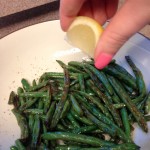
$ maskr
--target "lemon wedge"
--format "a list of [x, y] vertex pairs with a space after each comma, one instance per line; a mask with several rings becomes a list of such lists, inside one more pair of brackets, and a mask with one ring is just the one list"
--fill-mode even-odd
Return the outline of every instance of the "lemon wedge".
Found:
[[78, 18], [77, 16], [70, 26], [66, 34], [67, 36], [67, 40], [71, 45], [80, 49], [88, 55], [93, 58], [94, 58], [94, 50], [99, 39], [103, 31], [103, 29], [101, 25], [98, 22], [91, 18], [83, 16], [79, 16]]

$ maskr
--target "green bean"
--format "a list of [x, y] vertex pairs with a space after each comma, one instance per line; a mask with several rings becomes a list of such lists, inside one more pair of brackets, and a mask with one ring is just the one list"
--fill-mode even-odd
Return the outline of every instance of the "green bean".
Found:
[[81, 91], [85, 92], [85, 83], [84, 78], [82, 74], [79, 74], [78, 76], [80, 88]]
[[56, 101], [53, 101], [51, 104], [51, 105], [46, 115], [45, 121], [46, 125], [50, 125], [53, 115], [55, 111], [56, 103]]
[[59, 93], [55, 95], [52, 95], [52, 100], [59, 102], [61, 100], [62, 96], [63, 95]]
[[[84, 95], [79, 96], [81, 95], [76, 94], [78, 93], [77, 92], [74, 94], [77, 99], [78, 97], [78, 99], [83, 106], [87, 106], [85, 107], [91, 112], [95, 113], [96, 111], [96, 114], [93, 114], [98, 117], [99, 116], [99, 119], [105, 123], [108, 124], [112, 124], [113, 123], [112, 120], [111, 120], [103, 114], [97, 109], [93, 106], [89, 104], [89, 102], [85, 99], [86, 98], [80, 97]], [[98, 115], [98, 116], [96, 115], [97, 113]]]
[[39, 99], [38, 105], [38, 109], [43, 109], [44, 107], [44, 103], [42, 99], [43, 98]]
[[70, 91], [76, 89], [76, 90], [80, 90], [80, 86], [79, 83], [76, 83], [74, 86], [70, 87]]
[[69, 113], [67, 115], [67, 119], [70, 121], [74, 128], [79, 128], [80, 126], [78, 122], [76, 120], [72, 115], [73, 114]]
[[18, 149], [21, 150], [26, 150], [25, 146], [23, 145], [19, 139], [15, 141], [15, 143]]
[[87, 118], [83, 116], [82, 117], [77, 114], [72, 108], [70, 111], [71, 113], [77, 120], [86, 125], [93, 125], [93, 122], [91, 121]]
[[15, 108], [19, 108], [20, 107], [19, 98], [18, 100], [18, 96], [13, 90], [10, 94], [8, 102], [9, 105], [12, 105], [13, 104]]
[[[48, 88], [48, 86], [45, 86], [40, 89], [36, 91], [40, 92], [47, 92]], [[34, 92], [36, 92], [35, 90]]]
[[93, 72], [92, 72], [87, 68], [86, 68], [84, 64], [83, 68], [84, 66], [84, 70], [88, 73], [86, 74], [89, 74], [90, 77], [95, 84], [100, 90], [101, 88], [101, 91], [104, 91], [104, 88], [102, 82], [98, 80], [100, 79], [97, 78], [97, 76], [95, 76]]
[[[104, 114], [112, 120], [112, 118], [108, 110], [104, 107], [103, 106], [100, 102], [100, 100], [96, 98], [95, 98], [92, 96], [91, 96], [88, 94], [84, 92], [78, 91], [74, 91], [77, 93], [83, 96], [89, 100], [99, 108]], [[80, 99], [80, 97], [78, 96], [76, 97]]]
[[[110, 96], [110, 101], [113, 101], [115, 103], [120, 103], [120, 99], [114, 90], [113, 87], [112, 88], [113, 92], [113, 95], [111, 95], [106, 91], [104, 92], [106, 96], [107, 95], [109, 98]], [[109, 82], [110, 82], [109, 80], [107, 74], [106, 75], [106, 76]], [[112, 85], [111, 86], [111, 82], [110, 85], [111, 87]]]
[[104, 72], [101, 71], [96, 69], [96, 68], [88, 64], [84, 64], [85, 67], [86, 65], [86, 69], [87, 68], [94, 73], [95, 77], [96, 75], [99, 80], [100, 81], [101, 81], [106, 89], [110, 95], [113, 95], [113, 91], [112, 87], [108, 81], [106, 75], [105, 76]]
[[[120, 99], [114, 90], [114, 93], [111, 97], [111, 98], [113, 101], [113, 102], [117, 104], [120, 103]], [[108, 91], [107, 93], [109, 94]], [[106, 94], [106, 93], [105, 92], [105, 94]]]
[[[62, 150], [66, 149], [79, 150], [116, 150], [125, 149], [130, 150], [140, 148], [132, 142], [131, 135], [133, 130], [132, 123], [138, 122], [138, 123], [144, 131], [148, 130], [146, 122], [150, 120], [150, 116], [143, 116], [149, 112], [150, 91], [147, 95], [147, 93], [142, 74], [129, 57], [127, 56], [126, 58], [136, 77], [134, 77], [124, 68], [114, 62], [112, 62], [102, 70], [95, 69], [94, 60], [88, 62], [84, 60], [81, 62], [70, 61], [67, 65], [58, 59], [57, 61], [62, 68], [64, 72], [45, 72], [37, 82], [34, 78], [31, 85], [24, 77], [21, 81], [23, 86], [17, 89], [17, 94], [11, 91], [8, 103], [14, 105], [14, 109], [12, 111], [16, 117], [21, 131], [21, 136], [18, 140], [25, 149], [47, 150], [52, 149]], [[10, 149], [21, 149], [17, 144]]]
[[133, 143], [122, 143], [124, 144], [119, 144], [114, 146], [106, 147], [108, 146], [96, 148], [82, 148], [78, 150], [138, 150], [141, 148]]
[[74, 86], [76, 84], [80, 82], [78, 81], [80, 80], [76, 79], [74, 80], [70, 83], [70, 87]]
[[23, 111], [28, 108], [29, 108], [33, 105], [35, 104], [38, 99], [39, 98], [33, 98], [35, 99], [31, 99], [27, 101], [21, 106], [20, 105], [20, 110]]
[[[94, 125], [90, 126], [85, 126], [78, 128], [73, 129], [71, 132], [74, 133], [78, 134], [87, 133], [94, 131], [97, 129], [98, 129], [98, 127]], [[101, 130], [101, 132], [102, 132], [102, 131]]]
[[146, 115], [148, 116], [144, 116], [146, 121], [150, 121], [150, 115]]
[[41, 120], [44, 121], [46, 120], [46, 115], [40, 115], [38, 114]]
[[87, 144], [73, 141], [65, 141], [63, 142], [67, 145], [76, 146], [84, 147], [85, 146], [90, 146]]
[[[40, 80], [44, 80], [57, 79], [57, 80], [60, 79], [64, 79], [64, 73], [60, 73], [59, 71], [59, 73], [55, 72], [47, 72], [43, 74], [40, 78]], [[79, 74], [80, 73], [70, 73], [70, 79], [77, 79]], [[84, 77], [84, 78], [88, 78], [90, 76], [85, 73], [82, 73]]]
[[114, 96], [113, 94], [112, 99], [114, 102], [114, 103], [119, 104], [121, 101], [119, 97], [115, 91], [113, 85], [111, 84], [113, 84], [110, 79], [109, 76], [110, 75], [106, 75], [108, 79], [109, 82], [113, 88], [114, 92]]
[[35, 78], [32, 82], [32, 86], [36, 86], [37, 84]]
[[76, 95], [80, 100], [80, 101], [85, 108], [91, 113], [95, 116], [101, 121], [107, 124], [111, 127], [115, 128], [116, 129], [116, 133], [120, 139], [121, 139], [126, 142], [131, 142], [132, 140], [126, 136], [124, 132], [117, 126], [111, 121], [113, 120], [111, 120], [100, 112], [100, 111], [93, 106], [91, 105], [84, 99], [78, 95]]
[[133, 143], [122, 143], [124, 144], [119, 144], [115, 146], [111, 146], [115, 148], [114, 149], [116, 148], [116, 150], [124, 149], [125, 150], [139, 150], [141, 148]]
[[72, 103], [72, 107], [79, 116], [83, 116], [83, 113], [82, 109], [81, 109], [79, 104], [75, 97], [71, 94], [70, 97], [70, 99]]
[[130, 125], [127, 112], [126, 108], [122, 108], [121, 111], [121, 113], [123, 124], [125, 131], [126, 134], [129, 138], [131, 135]]
[[[86, 87], [87, 87], [86, 90], [86, 92], [88, 95], [96, 97], [96, 94], [92, 91], [90, 87], [87, 86], [87, 84], [86, 82]], [[75, 90], [75, 89], [74, 88], [74, 90]]]
[[34, 119], [35, 119], [33, 128], [32, 139], [32, 147], [35, 148], [38, 142], [38, 138], [40, 133], [40, 120], [38, 115], [35, 115]]
[[[25, 98], [21, 97], [20, 98], [19, 96], [20, 106], [22, 106], [25, 102], [26, 101]], [[19, 94], [24, 92], [23, 88], [19, 87], [18, 86], [17, 91], [18, 96]]]
[[56, 60], [56, 61], [62, 68], [66, 68], [68, 71], [67, 66], [64, 62], [63, 62], [60, 60]]
[[142, 114], [146, 115], [148, 113], [146, 113], [144, 108], [146, 107], [146, 103], [148, 96], [149, 98], [149, 93], [148, 93], [143, 100], [136, 105], [138, 109]]
[[89, 82], [90, 87], [94, 90], [92, 91], [96, 91], [97, 95], [97, 97], [98, 95], [100, 99], [101, 98], [106, 105], [109, 110], [111, 113], [115, 121], [118, 125], [118, 126], [122, 126], [122, 122], [120, 117], [117, 111], [113, 105], [112, 104], [102, 92], [96, 87], [94, 85], [92, 82]]
[[107, 66], [102, 70], [108, 74], [113, 76], [124, 82], [128, 85], [132, 87], [133, 89], [137, 89], [136, 82], [135, 81], [131, 79], [127, 76], [121, 72], [117, 70], [117, 69], [112, 66], [109, 65]]
[[[146, 115], [144, 116], [145, 120], [148, 122], [150, 121], [150, 115]], [[138, 122], [136, 120], [134, 120], [134, 123], [133, 120], [131, 120], [131, 118], [129, 118], [129, 120], [130, 122], [133, 122], [134, 124], [135, 122]], [[130, 116], [129, 116], [130, 117]]]
[[132, 101], [135, 103], [136, 103], [142, 100], [143, 98], [146, 94], [146, 86], [144, 81], [143, 76], [140, 70], [138, 69], [129, 56], [125, 56], [126, 60], [132, 69], [136, 77], [136, 81], [140, 95], [140, 96]]
[[28, 91], [32, 92], [40, 89], [48, 85], [48, 83], [49, 85], [51, 81], [50, 80], [46, 80], [46, 81], [40, 83], [34, 86], [30, 87], [30, 89]]
[[28, 118], [28, 125], [30, 133], [31, 134], [32, 134], [32, 130], [34, 123], [34, 115], [30, 114]]
[[149, 92], [146, 98], [145, 109], [145, 114], [148, 114], [150, 111], [150, 92]]
[[44, 143], [40, 143], [40, 146], [37, 147], [37, 150], [52, 150], [48, 148]]
[[43, 99], [45, 99], [44, 102], [44, 113], [48, 113], [47, 112], [50, 106], [52, 98], [51, 92], [51, 88], [49, 87], [48, 86], [48, 91], [47, 92], [48, 96], [45, 98]]
[[14, 108], [13, 110], [12, 108], [12, 111], [15, 116], [17, 120], [17, 122], [20, 128], [21, 132], [21, 139], [23, 140], [27, 140], [29, 136], [29, 132], [28, 125], [26, 118], [22, 115], [22, 113], [18, 111], [18, 110]]
[[123, 86], [127, 92], [131, 95], [132, 95], [132, 98], [134, 96], [135, 98], [138, 94], [138, 92], [133, 89], [133, 88], [129, 86], [124, 83], [123, 84], [122, 82]]
[[[106, 97], [110, 103], [113, 103], [112, 96], [106, 91], [103, 92]], [[96, 93], [96, 91], [94, 92]], [[96, 95], [97, 95], [98, 94], [96, 94]]]
[[24, 113], [27, 113], [35, 115], [36, 114], [42, 115], [43, 113], [43, 109], [38, 109], [34, 108], [32, 109], [28, 109], [24, 110]]
[[65, 65], [63, 66], [64, 68], [63, 67], [64, 71], [64, 88], [61, 99], [58, 104], [57, 103], [56, 109], [53, 116], [51, 124], [51, 128], [54, 128], [57, 124], [61, 116], [62, 111], [66, 101], [68, 95], [70, 82], [69, 72], [68, 71], [65, 67]]
[[125, 58], [128, 63], [132, 69], [136, 77], [136, 80], [139, 91], [139, 93], [143, 95], [143, 97], [146, 93], [146, 88], [145, 83], [143, 79], [143, 76], [141, 72], [136, 66], [131, 59], [130, 56], [125, 56]]
[[114, 64], [110, 64], [117, 69], [119, 71], [127, 76], [132, 80], [135, 82], [136, 82], [134, 77], [124, 68], [118, 64], [116, 63], [112, 63]]
[[78, 150], [82, 147], [78, 146], [71, 146], [73, 145], [70, 146], [66, 145], [68, 146], [62, 145], [60, 146], [58, 146], [54, 149], [57, 150]]
[[[42, 123], [43, 133], [47, 133], [47, 128], [44, 121], [42, 121]], [[43, 143], [44, 141], [45, 146], [48, 146], [49, 143], [48, 140], [44, 140]]]
[[25, 91], [28, 91], [30, 88], [31, 87], [28, 81], [27, 80], [23, 78], [21, 81], [23, 87]]
[[51, 80], [53, 81], [60, 85], [63, 85], [64, 83], [63, 79], [54, 79], [56, 80]]
[[58, 140], [73, 141], [78, 142], [91, 145], [94, 146], [111, 146], [116, 144], [107, 141], [101, 140], [97, 138], [89, 136], [85, 136], [85, 135], [78, 134], [78, 137], [77, 134], [65, 132], [49, 132], [41, 135], [42, 139], [51, 140], [56, 140], [60, 139]]
[[61, 122], [64, 127], [68, 130], [73, 130], [74, 128], [72, 124], [66, 119], [61, 119]]
[[49, 109], [50, 105], [50, 101], [49, 98], [43, 98], [44, 103], [43, 112], [45, 115]]
[[88, 61], [90, 60], [84, 61], [83, 62], [88, 64], [94, 66], [94, 59], [92, 60]]
[[37, 98], [42, 97], [42, 98], [47, 97], [48, 97], [48, 96], [47, 92], [24, 92], [26, 93], [21, 93], [20, 92], [19, 97], [33, 97]]
[[94, 131], [91, 132], [95, 134], [100, 134], [104, 133], [102, 130], [98, 129], [97, 129]]
[[106, 124], [100, 121], [93, 115], [85, 108], [84, 109], [84, 110], [86, 114], [87, 117], [90, 118], [91, 121], [98, 127], [99, 127], [99, 129], [103, 131], [103, 132], [112, 135], [110, 136], [114, 136], [116, 132], [116, 129], [112, 128], [109, 128], [111, 127]]
[[63, 73], [55, 72], [46, 72], [40, 77], [39, 82], [42, 82], [43, 80], [54, 79], [61, 79], [59, 78], [63, 79], [64, 78], [64, 74]]
[[70, 109], [71, 105], [70, 101], [68, 100], [66, 100], [66, 101], [63, 108], [61, 115], [60, 119], [61, 118], [65, 118], [66, 115]]
[[143, 116], [134, 104], [135, 103], [132, 103], [130, 98], [126, 92], [125, 94], [125, 92], [120, 86], [115, 78], [111, 76], [109, 76], [109, 77], [113, 83], [114, 88], [116, 92], [119, 96], [122, 101], [124, 102], [127, 107], [131, 112], [137, 121], [138, 123], [145, 132], [148, 132], [148, 129], [147, 124]]
[[17, 150], [19, 149], [15, 146], [11, 146], [10, 149], [11, 150]]
[[58, 131], [65, 131], [66, 130], [62, 124], [57, 124], [56, 129]]
[[119, 109], [125, 107], [127, 106], [123, 103], [119, 103], [117, 104], [113, 104], [113, 106], [117, 109]]
[[67, 65], [75, 67], [81, 70], [83, 70], [83, 67], [81, 62], [73, 61], [71, 61], [67, 63], [69, 64]]
[[79, 68], [76, 68], [72, 66], [67, 66], [68, 71], [75, 73], [83, 73], [83, 71], [78, 69]]
[[51, 128], [54, 128], [57, 124], [60, 118], [63, 108], [65, 104], [67, 95], [65, 97], [64, 95], [57, 105], [53, 116], [51, 124]]

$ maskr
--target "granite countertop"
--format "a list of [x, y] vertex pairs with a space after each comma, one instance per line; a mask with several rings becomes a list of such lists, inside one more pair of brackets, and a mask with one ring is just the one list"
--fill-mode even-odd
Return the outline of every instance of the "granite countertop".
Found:
[[23, 28], [31, 25], [36, 24], [43, 22], [48, 21], [59, 19], [58, 11], [59, 9], [59, 0], [41, 0], [43, 1], [35, 0], [12, 0], [6, 0], [4, 1], [0, 1], [0, 11], [1, 9], [0, 16], [0, 38], [1, 38], [13, 32]]
[[[3, 1], [0, 1], [0, 38], [1, 38], [11, 33], [20, 29], [31, 25], [36, 24], [43, 22], [48, 21], [59, 19], [59, 0], [41, 0], [43, 1], [35, 0], [11, 0], [7, 0]], [[145, 36], [149, 38], [150, 38], [150, 25], [145, 26], [140, 32], [141, 33]], [[120, 6], [124, 1], [125, 0], [120, 0]]]
[[14, 1], [10, 0], [6, 0], [4, 1], [0, 1], [0, 17], [6, 16], [14, 13], [22, 11], [28, 9], [36, 7], [47, 3], [52, 2], [52, 0], [12, 0]]

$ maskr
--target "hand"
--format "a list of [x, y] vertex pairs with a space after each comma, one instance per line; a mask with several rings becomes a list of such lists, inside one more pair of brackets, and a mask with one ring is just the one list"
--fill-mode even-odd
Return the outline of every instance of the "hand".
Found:
[[60, 5], [60, 16], [61, 26], [64, 31], [68, 31], [67, 30], [74, 19], [75, 17], [80, 15], [84, 16], [88, 16], [97, 20], [102, 26], [108, 19], [112, 18], [109, 24], [104, 31], [96, 47], [95, 52], [95, 66], [100, 69], [101, 69], [107, 65], [111, 60], [115, 54], [126, 41], [134, 34], [150, 22], [150, 0], [126, 0], [122, 7], [117, 11], [118, 4], [118, 0], [61, 0]]

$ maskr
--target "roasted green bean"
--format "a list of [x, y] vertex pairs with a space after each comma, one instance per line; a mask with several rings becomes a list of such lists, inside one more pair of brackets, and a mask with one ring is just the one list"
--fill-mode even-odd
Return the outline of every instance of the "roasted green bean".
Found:
[[61, 99], [58, 104], [57, 103], [56, 109], [53, 116], [51, 124], [51, 128], [54, 128], [57, 124], [61, 116], [62, 111], [66, 101], [68, 94], [69, 91], [70, 81], [69, 73], [67, 69], [65, 64], [60, 61], [57, 61], [62, 67], [64, 70], [64, 88]]
[[117, 70], [117, 69], [112, 66], [108, 66], [110, 65], [107, 66], [102, 70], [108, 74], [113, 76], [124, 82], [128, 85], [132, 87], [133, 89], [137, 89], [136, 82], [137, 81], [133, 80], [121, 72]]
[[126, 105], [129, 110], [130, 110], [137, 121], [138, 123], [145, 132], [148, 132], [148, 129], [147, 124], [144, 118], [144, 117], [137, 108], [134, 103], [133, 104], [130, 98], [127, 93], [126, 94], [124, 90], [122, 90], [122, 89], [118, 83], [117, 82], [115, 78], [111, 76], [109, 76], [109, 77], [113, 83], [115, 91], [116, 91], [120, 98]]
[[29, 91], [29, 90], [31, 86], [27, 80], [23, 78], [21, 81], [23, 87], [25, 91]]
[[22, 114], [22, 113], [18, 111], [18, 110], [14, 108], [13, 110], [12, 108], [12, 111], [16, 118], [19, 126], [20, 126], [21, 134], [21, 139], [23, 140], [27, 140], [29, 136], [29, 131], [28, 124], [26, 119]]
[[38, 138], [40, 134], [40, 120], [38, 115], [35, 115], [34, 120], [34, 122], [32, 134], [32, 148], [35, 148], [38, 142]]
[[126, 59], [128, 63], [131, 67], [136, 77], [136, 82], [139, 90], [140, 96], [132, 101], [134, 101], [134, 103], [136, 103], [142, 100], [143, 98], [146, 94], [146, 87], [145, 83], [143, 79], [143, 76], [140, 70], [138, 69], [129, 56], [125, 56]]
[[146, 121], [150, 121], [150, 116], [144, 116], [149, 112], [150, 106], [150, 94], [146, 90], [145, 83], [141, 72], [127, 55], [126, 59], [135, 74], [135, 78], [124, 68], [116, 63], [114, 60], [103, 69], [99, 70], [94, 67], [94, 60], [78, 62], [72, 61], [65, 65], [61, 60], [56, 60], [62, 68], [64, 72], [46, 72], [40, 76], [39, 80], [33, 79], [31, 85], [24, 77], [21, 81], [23, 86], [17, 89], [17, 92], [13, 91], [10, 94], [8, 104], [13, 105], [12, 111], [16, 117], [19, 126], [21, 131], [21, 137], [16, 141], [15, 145], [9, 148], [13, 150], [26, 149], [49, 150], [68, 150], [66, 149], [75, 150], [118, 150], [122, 149], [129, 150], [139, 149], [139, 146], [134, 144], [131, 136], [133, 131], [132, 123], [138, 122], [142, 129], [147, 132], [148, 130]]
[[42, 139], [51, 140], [59, 140], [72, 141], [88, 144], [94, 146], [111, 146], [115, 145], [114, 143], [102, 140], [99, 139], [94, 137], [82, 135], [80, 133], [77, 137], [76, 134], [72, 133], [64, 132], [49, 132], [41, 135]]
[[75, 97], [72, 95], [70, 95], [70, 99], [72, 103], [72, 109], [73, 107], [74, 111], [76, 111], [76, 112], [79, 116], [83, 116], [83, 113], [82, 109], [81, 109], [79, 104]]
[[97, 70], [95, 67], [85, 63], [84, 66], [85, 67], [89, 69], [91, 71], [92, 71], [95, 76], [98, 76], [96, 77], [100, 80], [98, 81], [101, 81], [106, 89], [109, 93], [111, 95], [113, 95], [113, 91], [112, 87], [108, 81], [106, 75], [105, 76], [104, 72]]
[[15, 141], [15, 143], [18, 149], [21, 150], [26, 150], [26, 149], [19, 139]]
[[60, 118], [65, 118], [65, 117], [69, 111], [71, 107], [71, 104], [69, 100], [66, 100], [66, 101], [63, 108]]
[[117, 111], [113, 105], [112, 104], [102, 92], [96, 87], [94, 85], [92, 82], [89, 82], [89, 84], [93, 90], [94, 91], [96, 91], [97, 95], [98, 97], [99, 95], [99, 97], [105, 104], [111, 113], [114, 119], [118, 125], [118, 126], [122, 126], [122, 122], [120, 117]]

